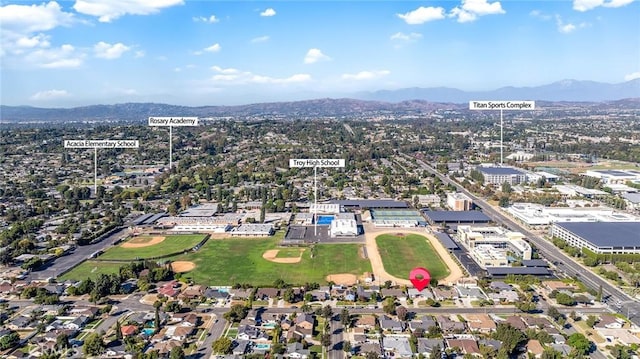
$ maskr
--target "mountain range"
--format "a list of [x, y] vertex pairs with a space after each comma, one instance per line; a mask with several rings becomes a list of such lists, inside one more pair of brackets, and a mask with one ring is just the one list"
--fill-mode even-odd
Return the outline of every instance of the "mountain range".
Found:
[[[410, 113], [417, 114], [440, 109], [452, 109], [461, 110], [468, 109], [468, 100], [538, 100], [537, 108], [553, 102], [605, 102], [626, 99], [640, 99], [640, 78], [622, 83], [610, 84], [588, 81], [565, 80], [538, 87], [505, 87], [492, 91], [470, 92], [452, 88], [412, 88], [358, 93], [346, 98], [334, 99], [328, 98], [286, 102], [277, 102], [230, 106], [201, 106], [195, 107], [153, 103], [128, 103], [109, 105], [96, 105], [68, 108], [43, 108], [27, 106], [0, 106], [0, 122], [50, 121], [61, 122], [67, 121], [120, 120], [146, 121], [149, 116], [186, 116], [209, 117], [231, 116], [240, 117], [263, 116], [305, 118], [332, 116], [346, 116], [389, 113]], [[640, 107], [638, 101], [626, 101], [625, 106]]]

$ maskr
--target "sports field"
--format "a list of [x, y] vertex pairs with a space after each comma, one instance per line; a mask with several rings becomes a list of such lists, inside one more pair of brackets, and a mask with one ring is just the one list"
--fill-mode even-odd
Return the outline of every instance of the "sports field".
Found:
[[401, 236], [392, 234], [383, 234], [376, 237], [376, 243], [386, 272], [393, 276], [400, 278], [408, 278], [409, 272], [416, 267], [423, 267], [429, 270], [432, 278], [439, 279], [447, 277], [450, 272], [448, 268], [434, 249], [426, 237], [416, 234], [406, 234]]
[[[314, 258], [310, 258], [311, 251], [307, 249], [303, 252], [301, 261], [297, 263], [277, 263], [264, 259], [263, 255], [267, 250], [278, 249], [277, 244], [281, 239], [283, 234], [279, 232], [274, 238], [262, 239], [250, 239], [236, 238], [220, 240], [211, 239], [197, 252], [189, 253], [171, 259], [195, 262], [196, 268], [183, 276], [193, 279], [196, 283], [208, 285], [232, 285], [236, 283], [248, 283], [252, 285], [272, 285], [276, 279], [281, 279], [288, 283], [295, 284], [302, 284], [309, 282], [326, 283], [326, 276], [330, 274], [345, 273], [351, 273], [359, 276], [372, 270], [369, 260], [360, 258], [358, 244], [324, 244], [316, 245]], [[290, 254], [291, 249], [282, 249], [283, 253]]]
[[67, 273], [58, 278], [58, 281], [73, 280], [84, 280], [88, 278], [94, 280], [101, 274], [106, 274], [119, 273], [119, 269], [124, 263], [102, 262], [87, 260], [76, 267]]
[[[130, 260], [151, 258], [177, 252], [194, 247], [197, 244], [204, 239], [205, 235], [199, 234], [193, 235], [167, 235], [161, 241], [155, 240], [157, 236], [152, 238], [144, 236], [136, 237], [115, 247], [109, 249], [98, 258], [106, 260], [114, 259], [119, 260]], [[132, 246], [132, 242], [137, 246]]]

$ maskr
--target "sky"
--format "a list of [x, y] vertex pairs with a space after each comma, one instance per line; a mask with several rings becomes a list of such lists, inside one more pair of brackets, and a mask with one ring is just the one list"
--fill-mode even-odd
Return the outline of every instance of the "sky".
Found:
[[539, 86], [567, 79], [619, 83], [640, 77], [640, 1], [629, 0], [503, 1], [479, 0], [421, 1], [377, 0], [267, 1], [109, 0], [39, 1], [0, 1], [0, 103], [4, 105], [26, 105], [42, 107], [64, 107], [131, 102], [153, 102], [192, 106], [209, 105], [230, 105], [327, 97], [345, 97], [356, 92], [418, 87], [451, 87], [470, 91], [495, 89], [505, 86]]

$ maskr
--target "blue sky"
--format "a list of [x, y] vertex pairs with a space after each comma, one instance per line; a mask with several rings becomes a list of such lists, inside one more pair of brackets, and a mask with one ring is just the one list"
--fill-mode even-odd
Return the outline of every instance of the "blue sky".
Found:
[[449, 1], [338, 1], [207, 1], [161, 0], [77, 0], [73, 1], [1, 1], [0, 15], [1, 37], [1, 104], [62, 107], [103, 103], [140, 102], [148, 101], [187, 105], [227, 105], [321, 97], [344, 97], [354, 92], [413, 87], [453, 87], [465, 90], [490, 90], [505, 86], [537, 86], [565, 79], [588, 80], [616, 83], [640, 77], [640, 3], [629, 0], [518, 1], [465, 0]]

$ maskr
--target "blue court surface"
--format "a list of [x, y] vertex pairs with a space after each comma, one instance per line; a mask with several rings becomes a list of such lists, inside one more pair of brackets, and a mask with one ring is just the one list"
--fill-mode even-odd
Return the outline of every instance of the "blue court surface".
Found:
[[317, 223], [319, 225], [330, 225], [333, 220], [334, 220], [334, 216], [318, 216]]

